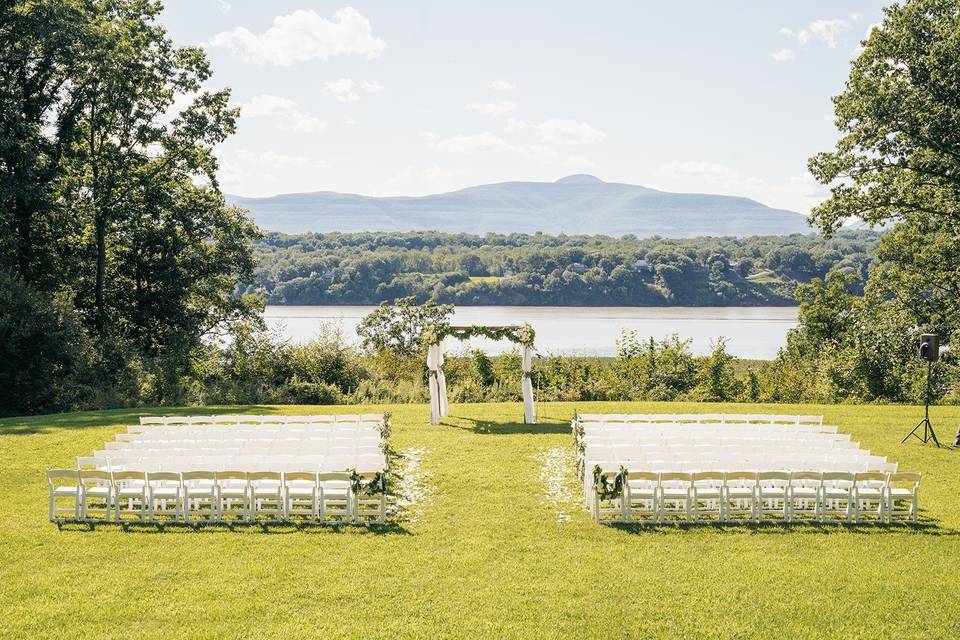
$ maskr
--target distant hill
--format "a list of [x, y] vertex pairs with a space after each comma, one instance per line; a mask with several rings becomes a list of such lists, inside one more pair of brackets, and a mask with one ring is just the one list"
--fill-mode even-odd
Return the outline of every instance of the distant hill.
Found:
[[418, 197], [376, 197], [330, 192], [287, 194], [261, 198], [251, 198], [227, 195], [228, 201], [248, 209], [261, 229], [286, 233], [432, 230], [453, 233], [520, 233], [635, 235], [639, 237], [660, 236], [666, 237], [784, 235], [811, 232], [804, 216], [792, 211], [771, 208], [748, 198], [719, 195], [672, 193], [635, 185], [605, 182], [593, 176], [574, 175], [552, 182], [508, 182], [476, 186], [452, 192]]

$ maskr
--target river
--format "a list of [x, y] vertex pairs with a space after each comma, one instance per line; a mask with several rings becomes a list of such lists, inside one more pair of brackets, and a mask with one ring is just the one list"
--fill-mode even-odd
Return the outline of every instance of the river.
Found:
[[[691, 350], [698, 355], [708, 352], [713, 341], [720, 337], [728, 338], [728, 352], [742, 358], [771, 359], [784, 344], [787, 331], [797, 325], [797, 309], [793, 307], [563, 307], [459, 306], [455, 312], [453, 324], [492, 324], [497, 325], [530, 323], [536, 331], [536, 348], [542, 354], [615, 356], [617, 340], [622, 330], [635, 330], [638, 336], [662, 338], [673, 333], [692, 340]], [[286, 338], [296, 341], [311, 340], [325, 325], [339, 327], [348, 343], [360, 342], [355, 331], [359, 321], [375, 307], [367, 306], [267, 306], [265, 316], [268, 326]], [[509, 350], [514, 346], [507, 342], [495, 342], [479, 339], [468, 343], [494, 353]], [[453, 351], [462, 348], [461, 343], [448, 342], [447, 349]]]

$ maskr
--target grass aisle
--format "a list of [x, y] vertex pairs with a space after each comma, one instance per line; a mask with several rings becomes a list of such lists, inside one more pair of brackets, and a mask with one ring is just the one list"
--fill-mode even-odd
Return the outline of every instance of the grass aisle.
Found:
[[[166, 411], [118, 411], [0, 420], [0, 638], [49, 638], [86, 634], [104, 638], [163, 637], [273, 638], [430, 636], [569, 637], [593, 636], [759, 638], [945, 638], [960, 635], [960, 497], [960, 453], [898, 442], [919, 416], [916, 407], [808, 407], [634, 403], [581, 403], [582, 411], [739, 412], [822, 413], [865, 447], [925, 474], [920, 497], [927, 525], [921, 528], [763, 527], [626, 529], [594, 525], [579, 501], [571, 465], [570, 404], [544, 404], [542, 425], [521, 426], [519, 404], [455, 405], [442, 426], [429, 427], [425, 406], [393, 406], [393, 449], [422, 451], [420, 481], [427, 486], [412, 522], [408, 514], [384, 529], [272, 528], [265, 533], [253, 528], [143, 529], [56, 527], [46, 522], [45, 468], [71, 465], [75, 457], [93, 451], [142, 414]], [[960, 408], [937, 408], [933, 416], [941, 439], [948, 440], [960, 419]], [[243, 407], [246, 412], [312, 413], [317, 407]], [[349, 413], [348, 406], [322, 410]]]

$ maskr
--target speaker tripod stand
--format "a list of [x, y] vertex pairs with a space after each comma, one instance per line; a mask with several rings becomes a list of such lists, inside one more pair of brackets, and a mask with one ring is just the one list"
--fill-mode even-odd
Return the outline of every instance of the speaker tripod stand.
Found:
[[[925, 413], [924, 417], [904, 438], [901, 442], [901, 444], [905, 443], [911, 436], [921, 440], [924, 444], [931, 440], [939, 449], [941, 446], [935, 433], [929, 418], [930, 392], [930, 385], [932, 362], [927, 360], [927, 372], [925, 396]], [[917, 432], [923, 426], [922, 438]]]

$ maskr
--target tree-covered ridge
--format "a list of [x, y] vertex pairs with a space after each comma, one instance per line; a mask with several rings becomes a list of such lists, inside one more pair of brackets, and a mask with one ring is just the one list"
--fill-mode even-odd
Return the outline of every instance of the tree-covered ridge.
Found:
[[250, 290], [262, 292], [272, 304], [375, 304], [412, 295], [417, 301], [463, 304], [606, 306], [611, 305], [642, 306], [793, 305], [795, 285], [824, 277], [832, 270], [844, 271], [862, 289], [881, 234], [870, 231], [843, 231], [828, 239], [815, 235], [732, 237], [680, 239], [529, 234], [487, 235], [447, 234], [432, 232], [285, 235], [273, 232], [254, 246], [260, 265]]

